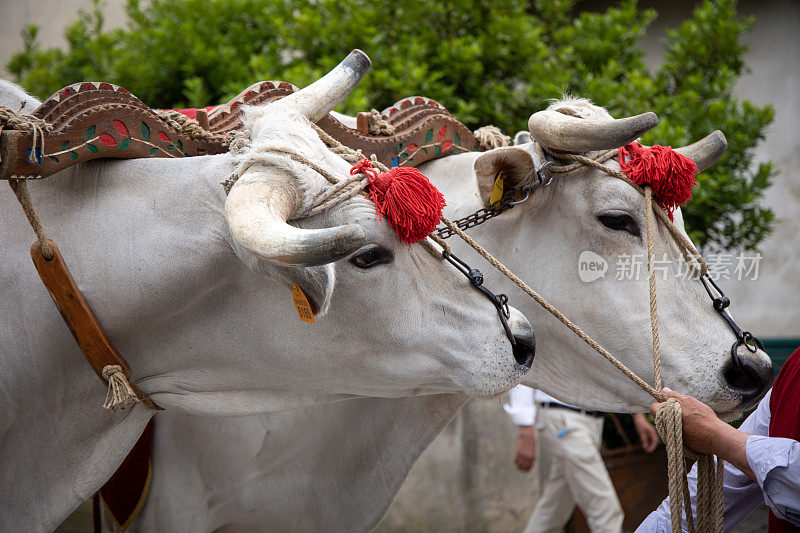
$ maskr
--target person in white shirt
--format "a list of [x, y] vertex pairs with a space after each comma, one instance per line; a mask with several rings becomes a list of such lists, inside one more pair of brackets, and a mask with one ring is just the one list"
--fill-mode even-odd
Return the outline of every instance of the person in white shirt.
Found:
[[[520, 430], [514, 463], [522, 471], [530, 471], [536, 456], [536, 439], [534, 423], [539, 435], [540, 445], [548, 449], [554, 459], [540, 498], [527, 523], [525, 533], [541, 533], [561, 531], [568, 521], [576, 504], [584, 514], [592, 532], [621, 532], [624, 517], [621, 506], [599, 451], [602, 441], [603, 418], [602, 413], [584, 410], [561, 402], [543, 392], [520, 385], [509, 391], [510, 403], [503, 406]], [[633, 419], [644, 449], [649, 453], [656, 449], [658, 442], [657, 432], [643, 414], [636, 414]]]

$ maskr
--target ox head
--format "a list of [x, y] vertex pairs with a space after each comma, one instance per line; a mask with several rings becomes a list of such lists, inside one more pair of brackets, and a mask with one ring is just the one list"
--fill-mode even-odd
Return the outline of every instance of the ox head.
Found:
[[[577, 174], [554, 180], [551, 186], [536, 188], [530, 199], [504, 215], [513, 228], [505, 227], [501, 246], [518, 251], [507, 264], [568, 316], [646, 381], [653, 382], [653, 369], [646, 258], [645, 205], [642, 195], [623, 181], [586, 166]], [[681, 255], [666, 228], [656, 218], [655, 239], [656, 258], [672, 262], [666, 277], [659, 275], [656, 283], [663, 381], [665, 386], [698, 397], [719, 412], [739, 411], [753, 405], [769, 388], [773, 370], [767, 354], [760, 350], [752, 353], [740, 348], [740, 364], [734, 364], [730, 349], [736, 337], [714, 308], [700, 281], [676, 275]], [[490, 151], [474, 159], [474, 167], [480, 196], [486, 201], [498, 171], [504, 171], [506, 187], [529, 183], [542, 163], [531, 139], [550, 149], [579, 153], [616, 148], [632, 142], [659, 122], [654, 112], [615, 120], [605, 110], [585, 100], [568, 99], [530, 116], [529, 133], [517, 137], [527, 144]], [[564, 327], [532, 303], [522, 310], [536, 318], [540, 353], [527, 382], [561, 399], [606, 411], [644, 410], [652, 399]], [[719, 131], [677, 151], [693, 159], [702, 172], [726, 151], [725, 136]], [[675, 224], [685, 233], [680, 212], [675, 212]], [[605, 164], [620, 169], [615, 160]]]
[[273, 151], [279, 149], [293, 152], [340, 179], [347, 178], [351, 165], [327, 149], [310, 124], [324, 116], [358, 84], [371, 63], [361, 51], [354, 51], [335, 69], [317, 82], [279, 101], [245, 110], [250, 143], [237, 155], [240, 173], [226, 200], [225, 213], [233, 247], [240, 260], [270, 281], [278, 280], [283, 302], [281, 313], [290, 299], [290, 281], [298, 284], [309, 298], [318, 322], [311, 326], [290, 315], [279, 327], [262, 332], [281, 377], [280, 389], [297, 400], [292, 405], [356, 395], [393, 396], [462, 391], [477, 396], [497, 395], [514, 385], [530, 367], [533, 355], [533, 337], [529, 322], [516, 310], [512, 310], [510, 325], [517, 342], [513, 350], [492, 304], [455, 269], [420, 246], [403, 244], [385, 220], [380, 222], [374, 204], [362, 195], [343, 201], [331, 209], [307, 219], [293, 220], [293, 216], [307, 209], [331, 184], [312, 166]]

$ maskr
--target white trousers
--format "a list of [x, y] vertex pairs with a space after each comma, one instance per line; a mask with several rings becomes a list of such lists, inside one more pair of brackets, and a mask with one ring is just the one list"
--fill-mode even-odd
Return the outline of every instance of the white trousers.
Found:
[[586, 517], [590, 530], [594, 533], [617, 533], [621, 532], [624, 515], [614, 488], [599, 451], [602, 437], [603, 418], [565, 409], [550, 407], [542, 407], [538, 410], [536, 423], [539, 449], [546, 449], [553, 459], [548, 477], [543, 487], [543, 492], [525, 528], [524, 533], [548, 533], [561, 532], [571, 516], [576, 503]]

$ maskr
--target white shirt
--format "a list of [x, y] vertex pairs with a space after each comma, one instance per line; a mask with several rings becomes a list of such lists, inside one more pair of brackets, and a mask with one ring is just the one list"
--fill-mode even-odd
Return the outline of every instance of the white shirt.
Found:
[[[771, 417], [769, 405], [771, 389], [755, 410], [741, 425], [740, 430], [751, 435], [746, 442], [746, 458], [758, 481], [753, 481], [739, 470], [726, 462], [724, 466], [724, 531], [730, 531], [754, 510], [763, 500], [778, 517], [787, 520], [795, 526], [800, 526], [800, 442], [791, 439], [768, 437]], [[669, 533], [671, 528], [669, 497], [658, 508], [645, 519], [636, 531], [640, 532]], [[696, 505], [697, 472], [695, 464], [689, 475], [689, 487], [693, 513]], [[688, 531], [684, 515], [683, 531]]]
[[544, 392], [539, 390], [535, 390], [523, 385], [518, 385], [509, 391], [509, 404], [504, 404], [504, 409], [509, 415], [515, 425], [522, 426], [532, 426], [535, 420], [537, 404], [556, 403], [570, 407], [572, 406], [556, 399]]

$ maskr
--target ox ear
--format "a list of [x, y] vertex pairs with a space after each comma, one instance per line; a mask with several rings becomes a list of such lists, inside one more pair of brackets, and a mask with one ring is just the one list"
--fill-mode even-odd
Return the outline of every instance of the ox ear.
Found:
[[511, 147], [504, 147], [485, 152], [475, 160], [474, 166], [480, 197], [484, 204], [488, 205], [497, 177], [502, 171], [503, 177], [503, 187], [505, 191], [521, 187], [527, 183], [535, 169], [535, 164], [530, 154], [521, 148]]
[[531, 136], [528, 131], [519, 131], [514, 137], [513, 141], [513, 145], [515, 146], [532, 142]]
[[285, 276], [289, 282], [287, 292], [287, 298], [291, 298], [291, 283], [296, 283], [302, 289], [310, 304], [315, 317], [318, 319], [326, 314], [329, 308], [335, 285], [335, 274], [336, 268], [334, 264], [327, 264], [322, 266], [312, 267], [290, 267], [286, 269]]
[[325, 314], [329, 307], [335, 284], [336, 263], [329, 263], [317, 266], [298, 266], [277, 264], [266, 261], [254, 255], [234, 240], [232, 244], [235, 253], [241, 262], [255, 274], [273, 281], [279, 286], [286, 286], [286, 298], [291, 299], [292, 291], [292, 283], [296, 283], [307, 297], [314, 313], [318, 317]]

